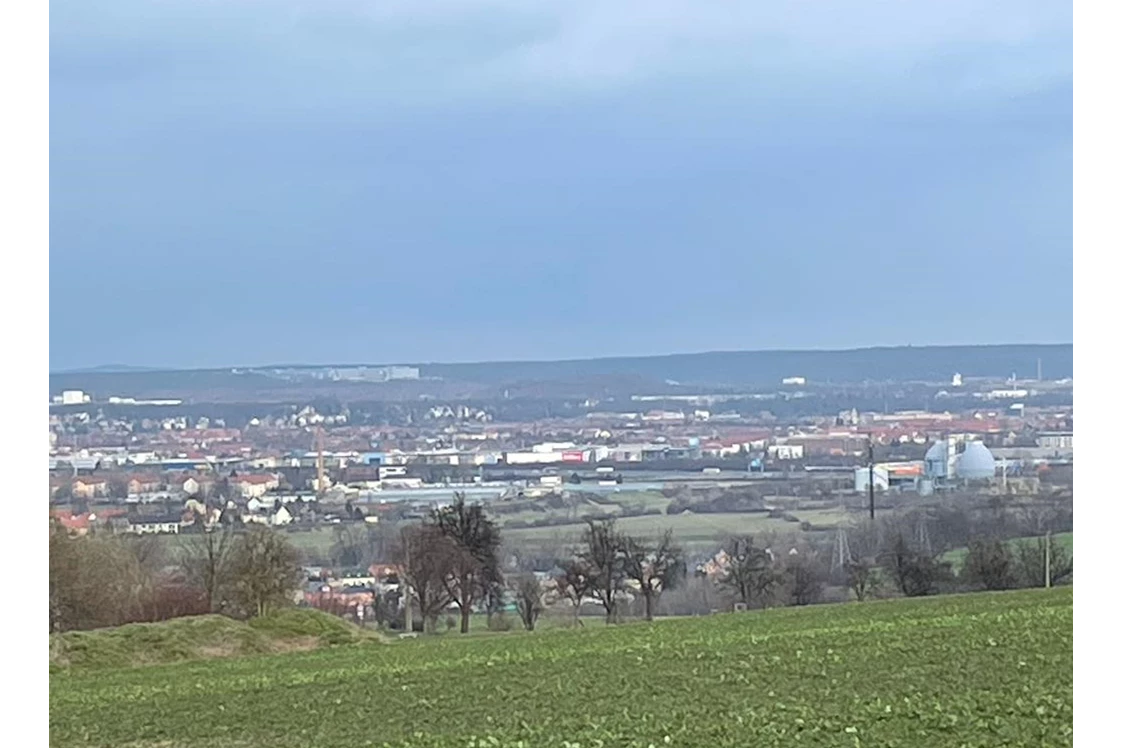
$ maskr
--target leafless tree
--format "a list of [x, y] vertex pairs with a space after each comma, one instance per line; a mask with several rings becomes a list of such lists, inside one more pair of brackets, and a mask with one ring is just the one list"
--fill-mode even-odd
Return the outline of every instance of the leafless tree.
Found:
[[720, 590], [715, 589], [713, 582], [700, 575], [691, 574], [684, 577], [683, 583], [667, 590], [660, 598], [660, 605], [664, 612], [670, 615], [691, 615], [695, 616], [708, 614], [724, 604], [720, 599]]
[[674, 544], [671, 530], [666, 530], [656, 544], [649, 544], [637, 538], [624, 537], [623, 550], [623, 568], [625, 576], [636, 583], [644, 600], [645, 619], [649, 621], [653, 620], [655, 602], [661, 592], [672, 587], [681, 580], [684, 572], [684, 565], [681, 548]]
[[787, 580], [792, 605], [799, 606], [814, 604], [822, 598], [827, 573], [813, 549], [804, 548], [788, 556], [785, 564], [784, 573]]
[[883, 522], [865, 519], [848, 529], [846, 533], [850, 554], [853, 559], [875, 559], [882, 550], [882, 542], [884, 535]]
[[457, 493], [451, 505], [435, 510], [427, 521], [450, 541], [455, 552], [450, 553], [449, 573], [444, 578], [448, 594], [460, 609], [460, 633], [468, 633], [472, 607], [502, 583], [498, 555], [500, 544], [500, 533], [494, 522], [487, 517], [480, 503], [468, 505], [462, 493]]
[[875, 560], [869, 557], [853, 559], [844, 565], [847, 586], [854, 594], [857, 601], [864, 601], [874, 594], [879, 583], [878, 567]]
[[927, 596], [937, 593], [941, 584], [948, 581], [952, 576], [949, 563], [939, 561], [929, 552], [906, 539], [903, 534], [898, 533], [888, 551], [883, 555], [885, 567], [901, 593], [909, 597]]
[[399, 565], [404, 589], [402, 600], [406, 613], [406, 632], [412, 632], [412, 601], [416, 598], [425, 633], [433, 633], [440, 613], [447, 608], [451, 601], [445, 578], [452, 573], [452, 557], [459, 552], [448, 538], [435, 527], [426, 525], [414, 525], [401, 528], [398, 547], [395, 555]]
[[114, 536], [70, 537], [65, 528], [52, 520], [49, 549], [49, 603], [51, 632], [105, 627], [145, 619], [146, 605], [152, 586], [147, 574], [127, 544]]
[[517, 607], [523, 624], [527, 631], [533, 631], [538, 618], [544, 609], [543, 594], [539, 580], [534, 574], [529, 572], [521, 574], [514, 579], [512, 586]]
[[591, 584], [589, 591], [601, 604], [605, 610], [606, 624], [616, 623], [619, 619], [619, 596], [623, 589], [625, 580], [624, 563], [626, 537], [616, 529], [614, 519], [588, 520], [583, 536], [584, 548], [579, 552], [579, 557], [588, 571]]
[[733, 539], [728, 550], [728, 564], [719, 580], [721, 584], [730, 589], [739, 601], [747, 607], [767, 604], [781, 580], [780, 573], [776, 570], [772, 553], [767, 549], [756, 546], [752, 537], [741, 537]]
[[593, 582], [590, 568], [582, 558], [574, 558], [561, 564], [562, 572], [556, 580], [558, 592], [573, 604], [574, 625], [583, 626], [580, 616], [580, 609], [582, 601], [591, 594]]
[[1015, 566], [1023, 584], [1030, 587], [1043, 587], [1045, 583], [1045, 565], [1048, 556], [1050, 584], [1058, 584], [1070, 581], [1073, 573], [1073, 557], [1054, 535], [1047, 538], [1043, 537], [1019, 540], [1013, 543]]
[[243, 610], [251, 615], [260, 616], [291, 602], [292, 594], [298, 589], [302, 575], [299, 553], [284, 536], [266, 527], [255, 526], [237, 538], [229, 558], [231, 587], [232, 594]]
[[333, 565], [351, 568], [361, 566], [364, 559], [366, 532], [365, 524], [347, 522], [334, 526], [333, 531], [333, 542], [330, 548], [330, 560]]
[[198, 586], [204, 591], [210, 612], [218, 612], [221, 607], [221, 597], [230, 582], [230, 560], [234, 536], [228, 528], [217, 527], [183, 540], [180, 565], [188, 582]]
[[977, 585], [988, 590], [1006, 590], [1016, 586], [1016, 572], [1014, 556], [1006, 544], [1000, 540], [980, 538], [970, 542], [961, 575], [968, 583]]

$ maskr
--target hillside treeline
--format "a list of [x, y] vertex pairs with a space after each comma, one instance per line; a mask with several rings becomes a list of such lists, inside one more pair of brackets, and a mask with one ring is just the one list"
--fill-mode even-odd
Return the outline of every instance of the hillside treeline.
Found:
[[174, 546], [152, 536], [100, 534], [73, 537], [52, 518], [49, 554], [49, 615], [51, 632], [100, 628], [136, 622], [152, 622], [190, 615], [220, 613], [236, 618], [252, 618], [292, 604], [303, 577], [299, 554], [284, 536], [262, 526], [239, 531], [224, 529], [184, 538]]
[[[1001, 504], [962, 501], [891, 511], [836, 531], [727, 537], [716, 543], [714, 554], [688, 555], [669, 530], [647, 537], [628, 534], [610, 517], [586, 517], [580, 541], [570, 548], [524, 550], [504, 543], [499, 526], [480, 503], [470, 504], [459, 494], [451, 504], [432, 510], [419, 522], [339, 533], [336, 552], [358, 567], [391, 562], [399, 571], [393, 584], [374, 590], [368, 620], [394, 630], [435, 632], [442, 618], [446, 628], [469, 632], [473, 613], [486, 613], [489, 628], [509, 628], [505, 612], [513, 610], [528, 631], [548, 608], [572, 616], [573, 626], [594, 610], [610, 625], [625, 619], [843, 601], [1070, 584], [1073, 576], [1071, 547], [1054, 533], [1071, 531], [1071, 500], [1016, 509]], [[262, 527], [238, 530], [220, 529], [166, 543], [157, 538], [98, 534], [74, 539], [59, 524], [52, 524], [50, 547], [50, 630], [84, 629], [210, 613], [250, 619], [303, 600], [301, 558], [284, 534]], [[347, 606], [330, 612], [349, 616], [355, 611]]]

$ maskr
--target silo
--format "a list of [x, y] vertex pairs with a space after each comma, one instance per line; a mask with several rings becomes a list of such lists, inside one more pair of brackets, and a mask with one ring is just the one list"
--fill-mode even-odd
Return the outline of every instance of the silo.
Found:
[[966, 480], [980, 480], [994, 478], [996, 470], [996, 461], [989, 450], [981, 441], [972, 441], [966, 444], [965, 450], [958, 460], [957, 465], [957, 477]]

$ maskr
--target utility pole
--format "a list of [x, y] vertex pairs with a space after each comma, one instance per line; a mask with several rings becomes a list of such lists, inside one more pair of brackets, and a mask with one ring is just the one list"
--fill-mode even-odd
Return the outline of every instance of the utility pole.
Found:
[[402, 544], [404, 552], [404, 568], [398, 573], [400, 594], [399, 605], [404, 600], [404, 618], [403, 633], [409, 634], [413, 634], [412, 611], [412, 591], [407, 578], [405, 571], [411, 568], [410, 561], [410, 546], [411, 538], [402, 534]]
[[323, 431], [322, 427], [317, 427], [316, 436], [316, 448], [317, 452], [316, 457], [317, 479], [317, 499], [321, 507], [325, 491], [324, 439]]
[[1051, 559], [1050, 536], [1050, 532], [1046, 530], [1045, 537], [1044, 566], [1044, 572], [1045, 588], [1047, 589], [1051, 587]]
[[869, 476], [868, 480], [869, 502], [869, 514], [871, 521], [875, 519], [875, 491], [874, 448], [873, 441], [871, 436], [868, 443], [868, 466]]

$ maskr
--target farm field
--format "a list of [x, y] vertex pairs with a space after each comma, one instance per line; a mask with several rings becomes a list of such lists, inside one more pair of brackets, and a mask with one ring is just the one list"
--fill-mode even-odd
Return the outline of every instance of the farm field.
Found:
[[[684, 513], [671, 515], [659, 514], [624, 517], [617, 519], [619, 529], [639, 535], [654, 536], [666, 529], [672, 529], [678, 542], [689, 550], [708, 550], [730, 534], [754, 534], [771, 531], [783, 535], [803, 533], [799, 524], [769, 517], [761, 513]], [[579, 542], [585, 524], [576, 520], [571, 524], [542, 527], [502, 527], [505, 523], [514, 520], [533, 520], [550, 515], [545, 512], [526, 512], [502, 516], [500, 520], [504, 540], [533, 549], [546, 544], [574, 544]], [[288, 532], [284, 535], [310, 559], [323, 558], [328, 555], [335, 540], [333, 529], [329, 526], [301, 532]], [[802, 521], [808, 521], [819, 526], [835, 526], [847, 520], [846, 512], [838, 510], [808, 509], [791, 512]], [[606, 509], [637, 506], [663, 509], [668, 500], [637, 494], [635, 498], [621, 499], [613, 497], [613, 504], [605, 504]]]
[[[950, 563], [957, 574], [962, 568], [967, 556], [968, 549], [965, 547], [950, 550], [942, 555], [941, 559]], [[1073, 551], [1073, 532], [1066, 533], [1058, 533], [1054, 536], [1059, 546], [1063, 548], [1071, 555]], [[1033, 538], [1023, 538], [1011, 540], [1006, 542], [1007, 545], [1015, 544], [1023, 540], [1037, 540], [1036, 536]]]
[[[685, 513], [670, 515], [649, 515], [622, 517], [616, 521], [618, 528], [625, 532], [642, 536], [654, 536], [666, 529], [674, 530], [676, 541], [690, 550], [715, 546], [727, 536], [737, 534], [755, 534], [772, 531], [782, 535], [802, 533], [799, 524], [769, 517], [760, 513]], [[584, 524], [576, 523], [571, 525], [531, 528], [508, 528], [503, 531], [504, 539], [528, 546], [548, 542], [567, 544], [578, 542], [584, 529]], [[792, 512], [801, 521], [807, 521], [820, 526], [836, 526], [847, 519], [845, 512], [834, 510], [802, 510]]]
[[1072, 744], [1072, 588], [1058, 588], [773, 610], [619, 626], [460, 638], [448, 636], [226, 660], [54, 674], [50, 685], [51, 745], [227, 748], [257, 746], [521, 746], [531, 748], [686, 746], [1063, 746]]

